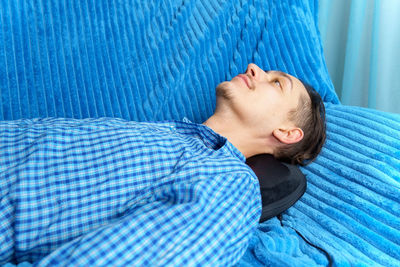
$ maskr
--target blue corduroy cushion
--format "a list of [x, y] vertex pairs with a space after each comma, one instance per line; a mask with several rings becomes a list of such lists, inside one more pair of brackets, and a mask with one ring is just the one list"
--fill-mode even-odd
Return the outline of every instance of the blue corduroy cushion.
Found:
[[221, 1], [211, 0], [189, 1], [133, 1], [92, 1], [30, 0], [26, 1], [1, 1], [0, 8], [1, 21], [0, 36], [0, 119], [6, 120], [39, 117], [119, 117], [130, 120], [150, 120], [181, 119], [185, 116], [194, 122], [201, 122], [211, 115], [215, 106], [215, 87], [221, 82], [227, 80], [245, 71], [248, 63], [254, 62], [264, 69], [279, 69], [302, 79], [314, 86], [326, 102], [338, 103], [324, 60], [319, 32], [316, 26], [317, 14], [317, 0]]
[[[327, 126], [327, 141], [320, 155], [315, 162], [301, 169], [308, 179], [307, 193], [283, 215], [283, 229], [277, 220], [272, 220], [260, 225], [259, 230], [255, 234], [247, 251], [238, 266], [328, 266], [327, 252], [335, 266], [400, 266], [400, 115], [382, 112], [371, 109], [341, 105], [326, 104]], [[312, 244], [324, 250], [319, 250], [309, 245], [296, 233], [294, 229], [303, 235]]]

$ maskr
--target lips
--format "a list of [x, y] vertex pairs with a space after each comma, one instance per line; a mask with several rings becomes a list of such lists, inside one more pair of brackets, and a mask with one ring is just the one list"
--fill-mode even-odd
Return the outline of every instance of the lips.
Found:
[[249, 89], [250, 87], [250, 83], [249, 79], [246, 75], [240, 74], [237, 76], [242, 79], [246, 84]]

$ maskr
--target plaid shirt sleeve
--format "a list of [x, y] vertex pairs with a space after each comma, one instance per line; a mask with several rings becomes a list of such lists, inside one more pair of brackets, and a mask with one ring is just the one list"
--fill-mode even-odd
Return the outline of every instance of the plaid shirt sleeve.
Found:
[[39, 265], [52, 266], [145, 266], [230, 266], [237, 263], [246, 250], [248, 240], [257, 220], [257, 212], [255, 208], [258, 204], [250, 201], [255, 190], [250, 190], [253, 186], [247, 174], [228, 177], [219, 177], [210, 181], [199, 182], [193, 185], [179, 184], [169, 192], [159, 192], [159, 199], [136, 210], [131, 211], [121, 219], [78, 238], [66, 244], [43, 259]]

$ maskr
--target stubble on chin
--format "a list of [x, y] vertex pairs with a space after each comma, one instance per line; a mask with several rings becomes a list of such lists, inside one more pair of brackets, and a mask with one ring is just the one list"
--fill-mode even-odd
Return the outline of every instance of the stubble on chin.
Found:
[[231, 90], [233, 89], [229, 86], [228, 82], [224, 82], [219, 84], [218, 85], [216, 88], [216, 96], [228, 100], [232, 99], [232, 94]]

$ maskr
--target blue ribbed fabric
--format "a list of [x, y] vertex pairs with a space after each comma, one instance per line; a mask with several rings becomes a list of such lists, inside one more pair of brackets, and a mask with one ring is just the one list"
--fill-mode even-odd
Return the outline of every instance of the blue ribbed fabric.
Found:
[[283, 215], [283, 229], [277, 219], [261, 224], [239, 266], [328, 266], [328, 261], [325, 253], [307, 244], [293, 229], [297, 230], [309, 241], [327, 252], [336, 266], [400, 266], [400, 115], [382, 112], [371, 109], [340, 105], [327, 104], [327, 142], [320, 155], [315, 162], [301, 169], [308, 179], [307, 191], [301, 199]]
[[229, 79], [246, 70], [247, 64], [253, 62], [265, 69], [280, 69], [299, 77], [315, 86], [328, 102], [338, 102], [324, 62], [316, 20], [316, 0], [301, 1], [297, 0], [283, 1], [222, 1], [212, 0], [190, 1], [147, 1], [75, 0], [71, 1], [51, 0], [0, 0], [0, 26], [0, 119], [7, 120], [22, 118], [47, 117], [70, 117], [75, 118], [98, 117], [118, 117], [130, 120], [150, 120], [181, 119], [184, 115], [193, 121], [202, 122], [212, 113], [215, 103], [215, 88], [218, 83]]
[[301, 170], [308, 178], [308, 193], [289, 214], [293, 215], [288, 218], [288, 223], [307, 235], [314, 243], [323, 247], [331, 254], [338, 265], [355, 262], [369, 266], [400, 266], [400, 115], [381, 112], [374, 110], [348, 106], [327, 105], [328, 140], [321, 155], [315, 163]]

